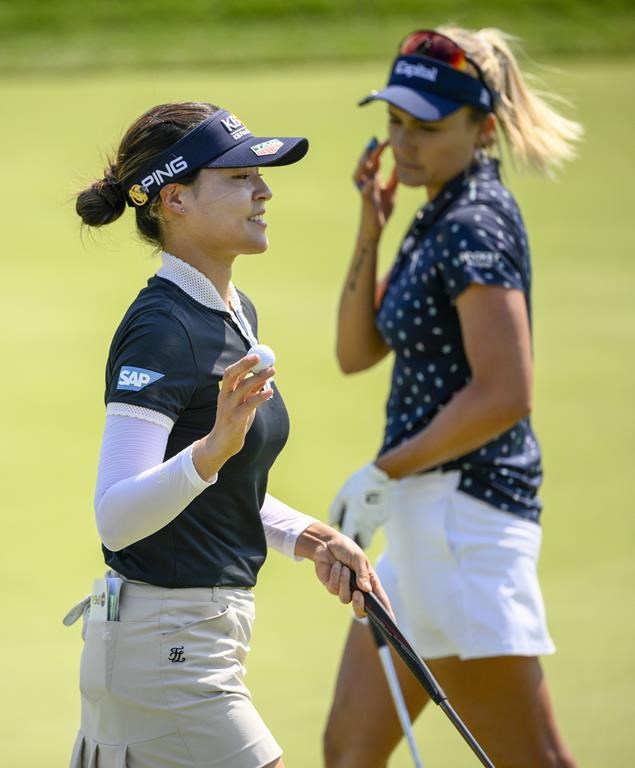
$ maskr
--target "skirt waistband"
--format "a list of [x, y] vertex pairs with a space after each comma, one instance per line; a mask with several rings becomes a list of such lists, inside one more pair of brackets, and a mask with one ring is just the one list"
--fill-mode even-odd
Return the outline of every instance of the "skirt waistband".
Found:
[[106, 575], [120, 578], [123, 582], [122, 587], [128, 596], [138, 596], [147, 599], [180, 599], [198, 602], [216, 601], [222, 596], [238, 590], [242, 593], [252, 591], [252, 587], [244, 586], [220, 585], [212, 585], [208, 587], [167, 587], [130, 579], [111, 569]]

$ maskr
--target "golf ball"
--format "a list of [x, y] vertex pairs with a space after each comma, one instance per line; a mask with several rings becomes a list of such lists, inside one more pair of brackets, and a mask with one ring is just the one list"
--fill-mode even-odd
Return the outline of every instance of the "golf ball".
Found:
[[255, 364], [251, 370], [255, 373], [261, 372], [267, 368], [274, 365], [275, 361], [275, 355], [273, 351], [269, 346], [262, 344], [258, 344], [251, 347], [248, 352], [248, 355], [257, 354], [259, 357], [259, 362]]

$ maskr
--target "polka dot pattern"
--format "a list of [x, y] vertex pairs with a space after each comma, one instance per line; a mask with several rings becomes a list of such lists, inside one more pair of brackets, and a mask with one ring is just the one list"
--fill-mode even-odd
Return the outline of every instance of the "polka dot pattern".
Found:
[[[395, 353], [390, 392], [386, 407], [387, 420], [381, 454], [424, 428], [447, 402], [469, 382], [471, 374], [463, 346], [458, 314], [455, 305], [456, 298], [471, 284], [491, 285], [522, 290], [530, 307], [531, 270], [526, 231], [517, 204], [500, 182], [497, 160], [480, 159], [465, 173], [448, 183], [442, 193], [418, 211], [400, 249], [376, 319], [378, 330]], [[443, 469], [461, 469], [461, 490], [502, 509], [532, 520], [538, 520], [541, 507], [537, 494], [542, 477], [540, 450], [529, 421], [525, 419], [478, 450], [447, 464]]]

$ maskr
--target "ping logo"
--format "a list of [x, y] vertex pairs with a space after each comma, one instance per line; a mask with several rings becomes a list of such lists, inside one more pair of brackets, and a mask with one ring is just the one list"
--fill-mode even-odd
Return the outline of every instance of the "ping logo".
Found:
[[142, 368], [128, 366], [121, 368], [116, 389], [119, 390], [136, 391], [140, 391], [150, 384], [164, 377], [165, 375], [154, 371]]
[[277, 153], [279, 149], [283, 146], [283, 142], [278, 139], [272, 139], [265, 142], [254, 145], [250, 147], [251, 151], [255, 153], [258, 156], [272, 155]]
[[[165, 164], [164, 168], [158, 168], [153, 171], [147, 176], [141, 180], [140, 185], [135, 185], [131, 188], [130, 192], [138, 186], [141, 186], [141, 191], [147, 193], [150, 187], [155, 184], [160, 186], [166, 178], [171, 178], [185, 170], [189, 167], [187, 162], [182, 156], [178, 156]], [[132, 196], [131, 198], [135, 204], [139, 205]]]
[[426, 80], [432, 82], [436, 82], [438, 74], [438, 68], [431, 66], [427, 66], [422, 63], [413, 64], [403, 60], [397, 62], [395, 67], [394, 74], [398, 75], [402, 75], [408, 78], [414, 77]]

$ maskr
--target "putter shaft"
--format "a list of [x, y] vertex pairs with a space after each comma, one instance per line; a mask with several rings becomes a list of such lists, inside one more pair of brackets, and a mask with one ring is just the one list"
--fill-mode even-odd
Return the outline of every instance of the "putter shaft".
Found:
[[[412, 647], [378, 599], [373, 593], [362, 592], [364, 598], [365, 608], [370, 621], [393, 647], [426, 691], [430, 697], [444, 712], [456, 728], [482, 764], [488, 768], [496, 768], [492, 762], [448, 701], [445, 693], [428, 667]], [[354, 574], [351, 575], [351, 589], [358, 589]]]

